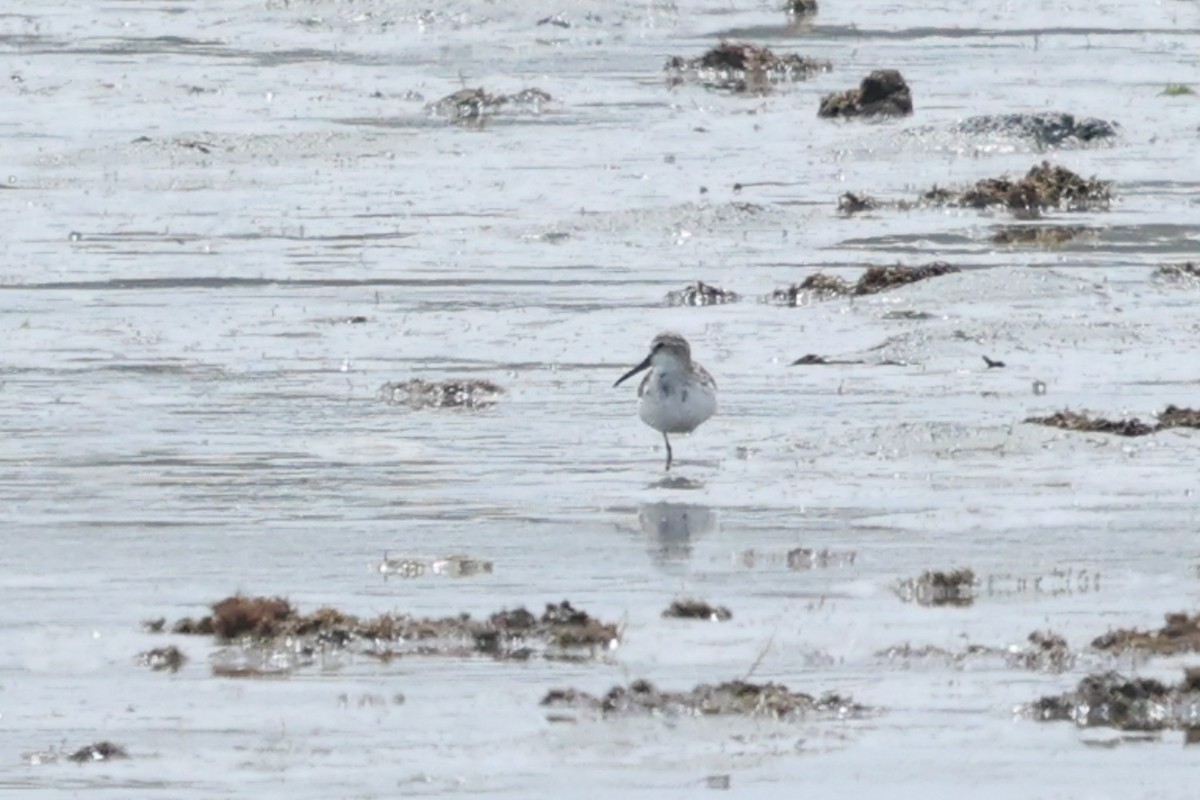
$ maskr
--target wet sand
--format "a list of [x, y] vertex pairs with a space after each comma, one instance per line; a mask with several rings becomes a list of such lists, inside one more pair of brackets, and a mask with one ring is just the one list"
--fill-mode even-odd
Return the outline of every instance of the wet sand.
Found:
[[[1200, 103], [1161, 92], [1168, 83], [1193, 83], [1200, 22], [1192, 3], [1129, 7], [833, 5], [801, 22], [766, 4], [507, 6], [308, 3], [185, 6], [157, 3], [27, 10], [4, 17], [9, 56], [3, 215], [0, 506], [4, 512], [0, 617], [0, 786], [45, 799], [99, 789], [189, 797], [380, 797], [480, 793], [508, 796], [685, 796], [725, 785], [746, 795], [831, 797], [887, 789], [936, 797], [1190, 797], [1194, 756], [1180, 730], [1140, 733], [1033, 720], [1019, 709], [1108, 668], [1173, 682], [1198, 656], [1100, 652], [1089, 643], [1113, 628], [1158, 628], [1166, 612], [1197, 610], [1195, 464], [1200, 432], [1179, 427], [1134, 439], [1023, 423], [1065, 410], [1152, 420], [1169, 405], [1200, 407], [1194, 312], [1200, 281], [1156, 274], [1157, 266], [1200, 260], [1195, 194]], [[208, 637], [143, 632], [142, 619], [196, 617], [237, 591], [370, 617], [393, 612], [439, 617], [569, 601], [621, 629], [620, 646], [576, 660], [413, 655], [388, 662], [330, 648], [273, 679], [223, 677], [224, 646]], [[743, 678], [854, 698], [873, 713], [791, 718], [586, 714], [558, 722], [540, 700], [564, 686], [597, 695], [642, 678], [671, 693]], [[610, 387], [663, 328], [681, 331], [720, 386], [720, 415], [674, 443], [676, 467], [664, 477], [660, 437], [637, 419], [633, 389]], [[1044, 160], [1113, 183], [1111, 207], [1025, 218], [1008, 208], [900, 207], [934, 186], [963, 189], [988, 176], [1019, 177]], [[669, 56], [697, 57], [725, 37], [832, 62], [832, 71], [746, 95], [665, 80]], [[1022, 136], [963, 134], [957, 124], [971, 115], [1052, 111], [1119, 122], [1115, 139], [1048, 149]], [[939, 262], [963, 269], [883, 292], [781, 306], [770, 295], [819, 271], [855, 282], [866, 266]], [[898, 68], [913, 91], [914, 115], [885, 121], [817, 119], [819, 100], [880, 68]], [[477, 408], [390, 403], [383, 386], [412, 381], [491, 381], [504, 393]], [[510, 95], [535, 86], [553, 99], [456, 124], [425, 107], [467, 86]], [[977, 578], [970, 604], [906, 603], [905, 581], [965, 567]], [[1045, 629], [1064, 636], [1073, 657], [1062, 672], [998, 656]], [[1042, 246], [992, 241], [1012, 225], [1085, 226], [1090, 234]], [[672, 306], [667, 295], [699, 280], [741, 295], [738, 303]], [[730, 609], [728, 622], [663, 618], [663, 609], [688, 596]], [[139, 664], [137, 654], [174, 644], [188, 657], [176, 673]], [[130, 758], [78, 764], [65, 757], [103, 740], [119, 744]], [[462, 552], [494, 569], [457, 578], [432, 566]], [[848, 190], [886, 202], [849, 217], [837, 211]], [[379, 573], [384, 556], [424, 564], [418, 578]], [[789, 366], [807, 353], [854, 363]]]

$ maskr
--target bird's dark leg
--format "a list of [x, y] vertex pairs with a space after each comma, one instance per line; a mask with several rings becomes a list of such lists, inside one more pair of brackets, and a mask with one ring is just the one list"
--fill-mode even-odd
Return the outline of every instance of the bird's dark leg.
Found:
[[667, 454], [665, 471], [669, 471], [671, 467], [673, 458], [672, 451], [667, 434], [664, 431], [663, 436]]

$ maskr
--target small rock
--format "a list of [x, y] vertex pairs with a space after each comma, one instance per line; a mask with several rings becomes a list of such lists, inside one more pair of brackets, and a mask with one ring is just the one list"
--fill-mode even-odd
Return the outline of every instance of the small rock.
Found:
[[689, 598], [674, 601], [661, 615], [666, 618], [699, 619], [716, 622], [727, 621], [732, 618], [732, 614], [728, 608], [721, 606], [713, 606], [701, 600]]
[[828, 95], [822, 98], [818, 112], [819, 117], [830, 118], [834, 117], [885, 116], [900, 116], [913, 114], [913, 107], [910, 89], [899, 71], [892, 69], [872, 71], [861, 83], [859, 88]]
[[130, 758], [127, 751], [119, 745], [108, 741], [102, 741], [80, 748], [68, 756], [69, 760], [78, 763], [86, 763]]

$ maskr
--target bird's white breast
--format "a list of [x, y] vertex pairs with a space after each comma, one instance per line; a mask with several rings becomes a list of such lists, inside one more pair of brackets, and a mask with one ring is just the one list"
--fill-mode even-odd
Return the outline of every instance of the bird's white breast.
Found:
[[654, 368], [642, 384], [638, 416], [649, 426], [664, 433], [689, 433], [713, 415], [716, 410], [716, 398], [715, 387], [686, 372]]

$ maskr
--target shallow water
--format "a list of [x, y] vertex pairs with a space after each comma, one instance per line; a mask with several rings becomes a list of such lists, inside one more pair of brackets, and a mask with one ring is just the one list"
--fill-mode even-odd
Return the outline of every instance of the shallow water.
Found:
[[[1189, 797], [1194, 754], [1174, 732], [1136, 743], [1112, 732], [1033, 723], [1013, 710], [1110, 663], [1094, 653], [1060, 676], [984, 662], [891, 661], [876, 654], [891, 645], [1007, 646], [1049, 627], [1080, 648], [1113, 626], [1157, 626], [1163, 613], [1197, 606], [1195, 431], [1124, 440], [1021, 425], [1023, 418], [1068, 407], [1149, 418], [1168, 404], [1197, 405], [1195, 287], [1154, 278], [1152, 267], [1200, 255], [1196, 193], [1200, 103], [1159, 94], [1166, 83], [1196, 83], [1200, 14], [1194, 3], [1129, 4], [825, 4], [812, 23], [792, 24], [770, 4], [584, 3], [563, 10], [529, 4], [279, 3], [34, 5], [0, 18], [8, 61], [0, 288], [3, 541], [0, 557], [0, 786], [44, 798], [97, 789], [188, 797], [373, 797], [470, 793], [562, 797], [586, 782], [598, 794], [692, 796], [715, 774], [744, 794], [834, 797], [887, 785], [908, 796]], [[562, 600], [626, 625], [622, 646], [593, 663], [340, 659], [278, 681], [213, 678], [208, 639], [141, 634], [140, 619], [192, 616], [237, 590], [359, 612], [475, 613]], [[815, 693], [834, 690], [881, 710], [864, 720], [787, 722], [661, 719], [550, 723], [537, 702], [552, 686], [598, 691], [641, 676], [673, 690], [747, 675]], [[1023, 171], [1044, 158], [1116, 182], [1111, 211], [1052, 215], [1047, 223], [1095, 226], [1096, 236], [1051, 250], [991, 244], [1008, 212], [885, 210], [839, 218], [835, 199], [846, 190], [911, 201], [923, 189]], [[610, 388], [661, 328], [682, 331], [720, 386], [721, 414], [675, 445], [676, 471], [664, 482], [659, 436], [637, 421], [632, 388]], [[834, 71], [757, 98], [665, 85], [660, 70], [668, 55], [696, 56], [724, 36], [833, 60]], [[782, 309], [758, 299], [817, 270], [940, 259], [969, 269], [882, 295]], [[951, 134], [965, 115], [1054, 109], [1121, 123], [1113, 145], [1037, 153], [1028, 143]], [[914, 89], [915, 117], [883, 124], [817, 121], [817, 100], [883, 65], [900, 69]], [[380, 401], [383, 383], [412, 378], [487, 378], [507, 388], [501, 403], [486, 411], [413, 411]], [[506, 93], [537, 85], [555, 98], [540, 113], [509, 111], [472, 128], [429, 117], [423, 106], [466, 85]], [[965, 566], [981, 576], [980, 599], [967, 609], [904, 605], [892, 587], [927, 570]], [[386, 580], [372, 569], [384, 553], [432, 558], [462, 551], [495, 562], [491, 576]], [[124, 744], [133, 758], [106, 764], [31, 764], [24, 754], [104, 739]], [[742, 294], [744, 302], [707, 308], [667, 308], [663, 296], [699, 278]], [[729, 606], [734, 620], [710, 625], [659, 618], [681, 593]], [[137, 667], [136, 653], [174, 640], [192, 659], [175, 677]], [[906, 366], [788, 367], [806, 352]], [[785, 554], [798, 546], [833, 552], [832, 566], [789, 570]], [[1117, 666], [1173, 680], [1183, 658]], [[558, 10], [573, 27], [535, 24]]]

